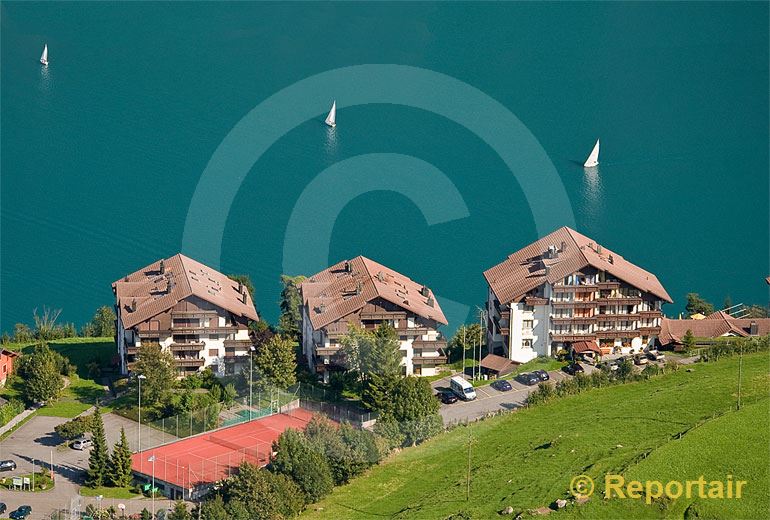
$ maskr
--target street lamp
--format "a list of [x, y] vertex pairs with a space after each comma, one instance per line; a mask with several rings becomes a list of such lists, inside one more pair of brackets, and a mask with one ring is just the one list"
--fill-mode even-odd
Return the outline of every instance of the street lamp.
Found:
[[252, 418], [253, 402], [253, 355], [256, 350], [253, 344], [250, 348], [249, 356], [250, 364], [250, 369], [249, 374], [250, 372], [249, 383], [249, 420], [253, 419]]
[[156, 458], [154, 454], [146, 460], [152, 462], [152, 483], [151, 487], [152, 501], [152, 518], [155, 518], [155, 462]]
[[138, 383], [138, 387], [139, 385], [138, 391], [139, 395], [138, 396], [138, 421], [137, 446], [137, 452], [141, 452], [141, 384], [142, 380], [147, 378], [142, 374], [137, 375]]

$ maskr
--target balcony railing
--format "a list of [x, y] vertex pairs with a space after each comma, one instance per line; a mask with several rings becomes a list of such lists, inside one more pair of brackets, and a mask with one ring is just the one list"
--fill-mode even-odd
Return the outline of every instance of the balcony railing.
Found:
[[360, 319], [363, 320], [401, 320], [407, 318], [407, 312], [389, 311], [380, 311], [378, 312], [361, 312]]
[[170, 349], [172, 352], [187, 351], [199, 351], [205, 346], [205, 342], [191, 342], [189, 343], [173, 343], [170, 345]]
[[183, 359], [179, 359], [175, 358], [174, 360], [177, 367], [199, 367], [204, 366], [205, 360], [201, 358]]
[[220, 315], [215, 311], [207, 311], [203, 310], [187, 311], [172, 310], [171, 313], [172, 317], [185, 318], [205, 318], [217, 317]]
[[126, 350], [126, 354], [129, 355], [134, 355], [138, 354], [139, 349], [140, 348], [135, 346], [131, 347], [128, 347], [127, 345]]
[[569, 301], [559, 301], [553, 300], [552, 304], [554, 308], [592, 308], [597, 306], [598, 300], [586, 301], [575, 301], [577, 300]]
[[596, 334], [592, 333], [579, 334], [577, 333], [552, 333], [551, 337], [553, 341], [579, 341], [592, 340], [597, 338]]
[[639, 313], [640, 316], [646, 318], [658, 318], [662, 317], [662, 311], [656, 310], [640, 310]]
[[419, 340], [415, 339], [412, 343], [413, 348], [433, 348], [437, 349], [440, 348], [444, 348], [447, 346], [447, 342], [445, 339], [427, 340]]
[[411, 328], [400, 328], [396, 329], [397, 334], [401, 336], [414, 336], [427, 334], [430, 330], [426, 327], [413, 327]]
[[594, 302], [603, 305], [635, 305], [640, 304], [642, 300], [641, 297], [602, 297], [594, 300]]
[[598, 321], [635, 321], [639, 319], [641, 315], [632, 313], [624, 314], [620, 313], [608, 314], [601, 314], [597, 314]]
[[172, 325], [171, 331], [178, 332], [186, 332], [207, 333], [211, 334], [228, 333], [235, 333], [241, 329], [240, 327], [235, 325], [203, 327], [199, 326], [190, 326]]
[[640, 326], [638, 330], [643, 333], [648, 334], [659, 334], [661, 330], [661, 327], [657, 326]]
[[249, 339], [227, 339], [223, 341], [224, 347], [232, 347], [236, 348], [239, 347], [247, 349], [253, 345], [252, 341]]
[[443, 364], [447, 362], [447, 355], [439, 355], [437, 356], [413, 356], [412, 360], [413, 364], [418, 365], [434, 365]]
[[616, 289], [620, 288], [621, 283], [618, 281], [599, 281], [601, 282], [597, 282], [597, 285], [600, 290], [609, 290]]

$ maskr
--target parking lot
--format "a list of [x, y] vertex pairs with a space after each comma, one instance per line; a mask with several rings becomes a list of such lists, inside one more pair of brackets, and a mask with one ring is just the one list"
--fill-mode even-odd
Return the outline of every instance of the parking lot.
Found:
[[[527, 396], [530, 392], [537, 388], [537, 385], [527, 386], [515, 380], [509, 380], [513, 389], [509, 391], [501, 392], [488, 385], [474, 388], [478, 397], [472, 401], [464, 401], [460, 400], [451, 404], [441, 404], [440, 412], [445, 425], [461, 422], [473, 421], [499, 410], [511, 410], [523, 406]], [[449, 389], [449, 377], [436, 381], [432, 385], [435, 390]], [[551, 382], [555, 383], [569, 376], [559, 371], [551, 371], [549, 374]], [[591, 367], [586, 367], [587, 374], [595, 368]]]

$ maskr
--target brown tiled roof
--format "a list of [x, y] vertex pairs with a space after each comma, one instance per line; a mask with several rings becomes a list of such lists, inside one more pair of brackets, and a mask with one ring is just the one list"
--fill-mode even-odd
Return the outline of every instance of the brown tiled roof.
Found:
[[507, 358], [493, 354], [488, 354], [480, 361], [480, 367], [500, 373], [512, 370], [517, 364]]
[[768, 276], [765, 280], [767, 284], [769, 284], [770, 286], [770, 276]]
[[[244, 294], [238, 293], [238, 283], [217, 271], [180, 253], [167, 259], [159, 260], [114, 282], [112, 286], [120, 308], [124, 328], [132, 327], [170, 309], [180, 301], [191, 296], [196, 296], [236, 315], [257, 321], [259, 318], [247, 289], [243, 288]], [[131, 307], [135, 300], [136, 310], [132, 312]], [[164, 273], [159, 271], [163, 261]]]
[[[662, 345], [674, 343], [682, 343], [687, 330], [691, 331], [693, 336], [703, 338], [715, 338], [731, 333], [737, 336], [749, 336], [748, 330], [744, 330], [744, 321], [750, 322], [754, 321], [759, 322], [763, 320], [739, 320], [731, 317], [722, 311], [718, 311], [701, 320], [662, 318], [661, 331], [657, 337]], [[770, 319], [766, 319], [768, 323], [767, 327], [770, 331]]]
[[8, 350], [3, 348], [1, 349], [0, 350], [0, 355], [6, 356], [9, 357], [14, 357], [14, 358], [19, 356], [19, 353], [14, 351]]
[[[547, 281], [553, 283], [561, 280], [571, 273], [589, 266], [608, 272], [613, 276], [641, 290], [668, 302], [672, 300], [655, 275], [625, 260], [622, 256], [595, 243], [587, 237], [568, 227], [562, 227], [509, 256], [506, 260], [484, 272], [485, 278], [501, 303], [508, 303], [519, 300], [529, 291]], [[557, 258], [548, 259], [546, 254], [551, 245], [561, 249]], [[546, 266], [550, 268], [546, 276]]]
[[579, 341], [571, 343], [571, 346], [574, 352], [577, 353], [593, 352], [601, 354], [601, 350], [595, 342], [591, 341]]
[[[428, 296], [421, 295], [422, 286], [405, 276], [363, 256], [359, 256], [353, 259], [340, 262], [308, 278], [301, 286], [303, 302], [307, 306], [313, 328], [317, 330], [363, 308], [367, 303], [376, 298], [382, 298], [404, 309], [424, 318], [447, 324], [446, 319], [432, 291], [428, 290]], [[434, 303], [431, 307], [429, 300]]]

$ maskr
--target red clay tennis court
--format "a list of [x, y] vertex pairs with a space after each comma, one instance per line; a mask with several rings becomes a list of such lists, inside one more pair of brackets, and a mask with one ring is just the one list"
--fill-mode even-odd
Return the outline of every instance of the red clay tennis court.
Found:
[[273, 443], [283, 431], [289, 428], [303, 430], [314, 415], [299, 407], [287, 413], [276, 414], [257, 419], [234, 426], [212, 431], [132, 454], [132, 470], [149, 480], [154, 476], [156, 484], [166, 483], [183, 490], [191, 490], [197, 486], [208, 484], [227, 478], [244, 460], [264, 467], [269, 461]]

